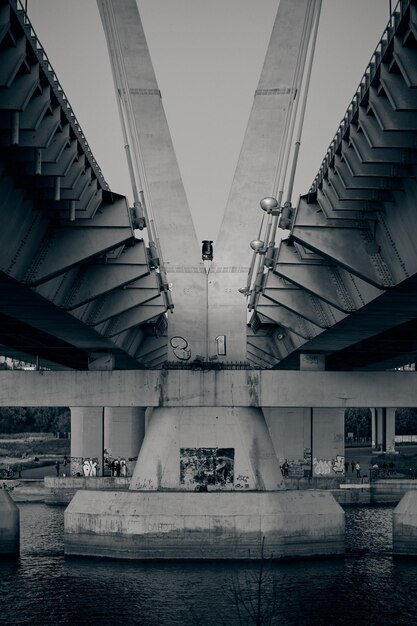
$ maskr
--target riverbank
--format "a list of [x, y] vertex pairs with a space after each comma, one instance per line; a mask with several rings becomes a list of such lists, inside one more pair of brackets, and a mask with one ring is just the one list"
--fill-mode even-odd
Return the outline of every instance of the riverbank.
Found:
[[[130, 479], [125, 477], [66, 477], [46, 476], [43, 478], [2, 480], [0, 486], [9, 490], [14, 501], [18, 503], [31, 502], [37, 502], [49, 504], [68, 505], [77, 490], [125, 490], [129, 488]], [[297, 482], [294, 478], [286, 481], [287, 490], [322, 489], [330, 492], [342, 506], [356, 506], [397, 504], [406, 492], [412, 490], [417, 490], [417, 479], [391, 478], [370, 482], [352, 482], [335, 484], [333, 479], [301, 479]]]

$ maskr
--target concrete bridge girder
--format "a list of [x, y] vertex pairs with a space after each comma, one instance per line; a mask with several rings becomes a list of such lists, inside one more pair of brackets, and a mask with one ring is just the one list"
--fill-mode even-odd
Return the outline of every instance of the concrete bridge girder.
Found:
[[243, 370], [197, 371], [186, 370], [115, 370], [111, 371], [78, 371], [54, 372], [0, 371], [0, 406], [35, 406], [150, 407], [154, 406], [179, 407], [251, 406], [256, 407], [325, 407], [354, 408], [366, 406], [375, 407], [417, 407], [417, 388], [415, 372], [394, 371], [388, 372], [358, 372]]

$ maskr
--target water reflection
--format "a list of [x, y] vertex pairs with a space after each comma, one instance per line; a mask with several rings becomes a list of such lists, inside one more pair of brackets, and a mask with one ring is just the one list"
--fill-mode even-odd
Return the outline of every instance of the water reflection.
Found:
[[[147, 563], [68, 559], [63, 556], [63, 509], [39, 504], [22, 504], [21, 508], [21, 556], [17, 562], [0, 562], [0, 591], [2, 600], [0, 624], [55, 626], [101, 625], [182, 626], [251, 624], [245, 605], [250, 613], [257, 603], [258, 564], [242, 563]], [[344, 559], [279, 563], [266, 563], [261, 599], [265, 620], [261, 623], [293, 626], [316, 625], [413, 625], [417, 623], [417, 611], [413, 598], [417, 598], [417, 562], [393, 561], [391, 553], [391, 527], [392, 507], [363, 507], [346, 509], [347, 553]]]

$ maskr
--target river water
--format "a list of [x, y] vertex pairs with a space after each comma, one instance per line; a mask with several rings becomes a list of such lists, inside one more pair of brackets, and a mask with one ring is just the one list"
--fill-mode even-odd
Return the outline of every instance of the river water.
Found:
[[[65, 558], [63, 554], [63, 508], [34, 503], [19, 504], [21, 519], [21, 553], [19, 561], [0, 561], [0, 624], [10, 625], [73, 626], [83, 625], [100, 626], [136, 625], [147, 626], [190, 626], [255, 624], [247, 612], [257, 611], [259, 564], [137, 563]], [[262, 623], [284, 626], [323, 625], [376, 626], [417, 624], [417, 561], [392, 560], [392, 507], [346, 508], [347, 552], [345, 558], [297, 562], [265, 564], [260, 593]]]

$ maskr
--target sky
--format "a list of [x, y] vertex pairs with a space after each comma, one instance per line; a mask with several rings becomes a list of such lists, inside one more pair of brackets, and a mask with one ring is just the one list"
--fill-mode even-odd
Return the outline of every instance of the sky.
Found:
[[[183, 180], [198, 238], [216, 240], [276, 13], [280, 0], [137, 0]], [[95, 0], [27, 0], [28, 15], [81, 125], [92, 150], [112, 190], [132, 198], [106, 44]], [[293, 199], [308, 190], [389, 18], [389, 0], [323, 0], [321, 16]]]

